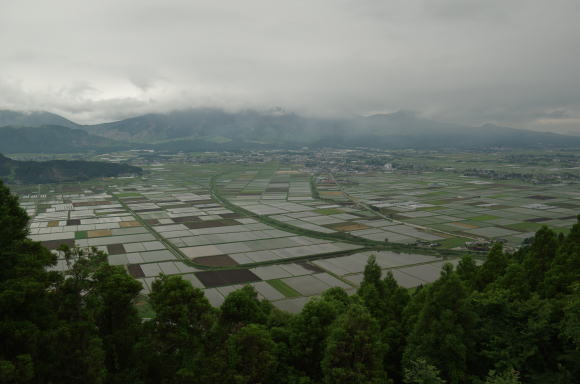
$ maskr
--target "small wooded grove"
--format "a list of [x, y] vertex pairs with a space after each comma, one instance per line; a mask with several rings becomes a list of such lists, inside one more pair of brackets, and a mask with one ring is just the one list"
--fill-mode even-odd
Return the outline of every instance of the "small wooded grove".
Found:
[[490, 252], [484, 264], [478, 267], [468, 255], [454, 268], [447, 264], [437, 282], [411, 292], [397, 285], [390, 272], [383, 276], [373, 257], [369, 259], [358, 294], [349, 297], [342, 289], [332, 289], [310, 301], [297, 316], [284, 313], [258, 298], [251, 286], [231, 293], [219, 309], [212, 308], [201, 291], [177, 276], [164, 276], [155, 282], [149, 300], [156, 314], [152, 319], [141, 320], [134, 304], [142, 286], [120, 267], [107, 265], [106, 256], [96, 251], [86, 255], [68, 251], [72, 268], [67, 274], [45, 271], [56, 259], [48, 250], [26, 238], [28, 218], [8, 189], [0, 184], [0, 383], [126, 383], [273, 383], [279, 384], [345, 383], [580, 383], [580, 224], [576, 224], [566, 236], [542, 228], [530, 244], [513, 254], [505, 254], [499, 246]]

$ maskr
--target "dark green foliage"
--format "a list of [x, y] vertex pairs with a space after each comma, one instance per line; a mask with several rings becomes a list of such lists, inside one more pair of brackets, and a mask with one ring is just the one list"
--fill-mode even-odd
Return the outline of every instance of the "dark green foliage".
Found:
[[141, 325], [134, 302], [142, 287], [140, 283], [128, 275], [123, 268], [116, 266], [103, 265], [94, 273], [95, 315], [95, 320], [102, 341], [105, 354], [105, 364], [109, 377], [108, 383], [126, 383], [135, 379], [133, 367], [138, 358], [135, 352], [136, 345], [141, 335]]
[[256, 324], [249, 324], [230, 336], [225, 345], [228, 367], [228, 377], [231, 378], [231, 382], [237, 384], [259, 384], [272, 382], [276, 369], [278, 363], [276, 353], [276, 346], [272, 339], [269, 331], [265, 328]]
[[380, 339], [376, 337], [379, 331], [378, 323], [363, 306], [355, 304], [349, 308], [347, 312], [340, 316], [333, 325], [329, 334], [322, 364], [322, 370], [324, 374], [324, 382], [330, 384], [373, 384], [385, 383], [386, 375], [382, 366], [383, 358], [382, 354], [383, 350]]
[[147, 336], [141, 355], [147, 356], [147, 360], [144, 365], [146, 370], [146, 382], [155, 383], [163, 382], [176, 383], [189, 378], [193, 380], [198, 371], [203, 370], [204, 346], [209, 340], [211, 330], [216, 320], [215, 313], [201, 290], [193, 287], [179, 276], [163, 276], [153, 283], [150, 299], [156, 317], [146, 324]]
[[459, 277], [464, 283], [469, 290], [473, 289], [476, 281], [477, 281], [477, 276], [479, 269], [476, 264], [475, 261], [471, 255], [466, 255], [462, 257], [457, 266], [456, 271]]
[[8, 189], [0, 182], [0, 382], [26, 383], [32, 381], [39, 369], [39, 361], [42, 357], [40, 351], [45, 334], [50, 327], [53, 316], [47, 291], [56, 279], [55, 275], [45, 272], [45, 268], [55, 262], [55, 257], [46, 249], [26, 239], [28, 216], [18, 205], [17, 199], [9, 193]]
[[289, 345], [291, 364], [298, 370], [307, 376], [320, 381], [322, 374], [320, 367], [326, 348], [326, 341], [332, 325], [339, 315], [345, 311], [349, 304], [348, 298], [345, 298], [331, 293], [320, 298], [314, 299], [308, 302], [300, 314], [295, 317], [290, 325]]
[[[27, 234], [27, 228], [28, 218], [25, 211], [20, 207], [16, 196], [11, 195], [8, 189], [4, 187], [2, 181], [0, 181], [0, 243], [2, 247], [0, 251], [4, 252], [11, 249], [13, 245], [18, 243], [24, 240]], [[0, 268], [0, 273], [11, 270], [5, 268]], [[0, 260], [1, 263], [5, 260]]]
[[228, 295], [221, 307], [221, 312], [220, 323], [227, 329], [236, 329], [252, 323], [257, 324], [265, 324], [267, 320], [269, 312], [271, 311], [271, 305], [267, 302], [262, 302], [258, 300], [257, 293], [253, 287], [245, 285], [242, 289], [235, 291]]
[[[504, 254], [501, 243], [496, 243], [488, 254], [486, 261], [477, 271], [475, 278], [475, 285], [477, 289], [482, 290], [504, 274], [509, 263], [509, 260], [506, 254]], [[467, 266], [462, 263], [461, 274], [465, 275]]]
[[405, 343], [405, 334], [403, 326], [403, 311], [409, 300], [409, 296], [406, 290], [398, 285], [390, 270], [382, 281], [381, 278], [381, 269], [377, 264], [374, 256], [370, 256], [364, 271], [364, 278], [358, 291], [358, 294], [361, 298], [365, 306], [380, 325], [380, 330], [378, 335], [381, 339], [384, 350], [384, 367], [390, 377], [398, 381], [402, 379], [401, 364], [401, 359]]
[[156, 316], [144, 321], [139, 318], [134, 305], [142, 286], [121, 267], [109, 266], [102, 251], [61, 248], [70, 269], [62, 274], [45, 270], [55, 262], [55, 256], [41, 245], [26, 239], [28, 218], [9, 191], [0, 182], [0, 383], [69, 383], [202, 384], [219, 383], [249, 384], [394, 383], [435, 384], [447, 383], [531, 384], [580, 382], [580, 224], [574, 225], [566, 237], [543, 228], [530, 243], [511, 255], [496, 245], [479, 268], [470, 256], [462, 257], [455, 271], [450, 264], [445, 265], [440, 278], [432, 284], [415, 289], [411, 296], [389, 272], [384, 276], [374, 257], [369, 258], [358, 294], [351, 296], [336, 287], [309, 301], [300, 314], [293, 315], [279, 311], [271, 303], [261, 300], [250, 285], [230, 294], [219, 309], [212, 308], [202, 292], [178, 276], [162, 276], [153, 283], [149, 303]]
[[143, 169], [126, 164], [120, 164], [104, 162], [88, 161], [75, 161], [57, 160], [40, 162], [32, 161], [17, 161], [6, 158], [0, 154], [0, 178], [12, 183], [31, 184], [51, 183], [75, 181], [84, 181], [92, 178], [105, 177], [113, 177], [131, 174], [141, 174]]
[[409, 362], [409, 367], [405, 369], [404, 381], [403, 382], [407, 384], [443, 384], [446, 382], [440, 378], [439, 372], [436, 367], [427, 363], [427, 361], [423, 359], [417, 359], [417, 360]]
[[495, 371], [491, 371], [484, 384], [517, 384], [521, 383], [519, 379], [519, 375], [517, 371], [513, 370], [508, 370], [501, 374], [499, 374]]
[[461, 383], [466, 382], [469, 375], [467, 364], [474, 346], [473, 338], [475, 315], [469, 302], [469, 294], [463, 283], [454, 271], [450, 264], [445, 264], [440, 279], [427, 288], [426, 297], [415, 324], [408, 337], [408, 343], [404, 357], [408, 364], [413, 361], [423, 358], [440, 369], [443, 377], [451, 383]]

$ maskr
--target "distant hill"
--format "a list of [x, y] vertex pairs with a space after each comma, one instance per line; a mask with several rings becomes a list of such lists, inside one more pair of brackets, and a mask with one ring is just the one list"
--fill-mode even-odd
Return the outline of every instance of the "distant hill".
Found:
[[60, 153], [83, 152], [91, 150], [111, 150], [128, 148], [128, 144], [124, 143], [120, 143], [107, 138], [91, 135], [85, 131], [80, 129], [73, 129], [61, 126], [19, 127], [10, 127], [0, 127], [0, 153]]
[[[83, 147], [85, 142], [91, 147], [123, 145], [119, 142], [129, 142], [141, 147], [172, 151], [228, 150], [261, 148], [334, 147], [345, 148], [354, 147], [438, 149], [443, 148], [476, 149], [495, 147], [512, 148], [551, 148], [580, 146], [580, 137], [516, 129], [488, 124], [478, 127], [473, 127], [441, 122], [423, 118], [412, 112], [404, 111], [388, 114], [381, 114], [365, 117], [337, 118], [313, 118], [279, 111], [267, 112], [249, 110], [232, 113], [217, 109], [206, 108], [177, 111], [163, 114], [149, 114], [103, 124], [78, 126], [92, 135], [113, 140], [109, 143], [81, 136], [77, 133], [66, 133], [63, 143], [72, 141], [76, 144], [63, 146], [72, 148]], [[16, 146], [0, 146], [0, 150], [35, 152], [37, 147], [19, 138], [14, 144], [23, 143]], [[43, 123], [43, 119], [56, 119], [57, 115], [37, 113], [32, 120]]]
[[19, 127], [34, 127], [50, 125], [71, 128], [79, 128], [79, 125], [59, 115], [47, 112], [40, 111], [28, 112], [24, 112], [5, 110], [0, 110], [0, 127], [8, 126]]
[[115, 139], [135, 142], [148, 143], [162, 142], [181, 139], [219, 143], [225, 143], [233, 141], [252, 143], [277, 144], [310, 142], [319, 138], [322, 130], [332, 120], [305, 118], [295, 114], [270, 114], [251, 110], [232, 113], [217, 109], [194, 109], [190, 110], [178, 111], [165, 114], [148, 114], [115, 122], [84, 127], [88, 132], [98, 135]]
[[131, 165], [102, 162], [80, 161], [70, 161], [58, 160], [42, 162], [30, 161], [18, 161], [10, 159], [0, 154], [0, 179], [7, 183], [16, 184], [29, 184], [52, 183], [75, 181], [84, 181], [92, 178], [105, 177], [114, 177], [126, 175], [142, 174], [142, 169]]
[[150, 114], [110, 123], [83, 127], [88, 131], [96, 135], [114, 139], [143, 143], [155, 143], [158, 149], [180, 149], [219, 148], [290, 147], [301, 146], [324, 147], [350, 147], [357, 146], [387, 148], [481, 148], [496, 147], [519, 148], [570, 147], [580, 146], [580, 137], [515, 129], [488, 124], [480, 127], [472, 127], [440, 122], [422, 118], [411, 112], [402, 111], [389, 114], [337, 119], [309, 118], [290, 113], [266, 113], [254, 111], [231, 113], [215, 109], [195, 109], [164, 114]]

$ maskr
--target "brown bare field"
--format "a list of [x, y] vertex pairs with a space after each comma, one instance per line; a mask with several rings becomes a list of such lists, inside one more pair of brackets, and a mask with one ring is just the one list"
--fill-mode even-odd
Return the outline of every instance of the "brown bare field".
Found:
[[74, 247], [74, 240], [70, 239], [66, 239], [64, 240], [58, 240], [42, 241], [41, 244], [47, 248], [50, 249], [56, 249], [62, 244], [69, 246], [70, 248]]
[[87, 202], [77, 202], [73, 203], [73, 206], [76, 207], [84, 207], [97, 206], [106, 205], [110, 205], [113, 203], [110, 201], [89, 201]]
[[112, 235], [112, 231], [108, 229], [101, 229], [99, 230], [91, 230], [87, 231], [87, 234], [88, 238], [103, 237]]
[[206, 271], [195, 272], [196, 277], [208, 288], [238, 284], [243, 284], [253, 282], [261, 281], [261, 279], [248, 269], [238, 269], [240, 270]]
[[201, 221], [198, 217], [194, 216], [185, 216], [181, 217], [176, 217], [172, 219], [175, 223], [197, 222]]
[[217, 267], [235, 266], [239, 264], [228, 255], [219, 255], [215, 256], [210, 256], [198, 257], [191, 260], [198, 264], [208, 266]]
[[141, 224], [137, 221], [122, 221], [124, 222], [120, 222], [119, 224], [121, 228], [134, 227], [139, 227], [140, 225]]
[[126, 251], [122, 244], [110, 244], [112, 245], [107, 245], [107, 253], [110, 255], [115, 255], [122, 254], [126, 253]]
[[130, 264], [126, 266], [130, 275], [135, 278], [145, 277], [145, 275], [140, 265], [136, 264]]

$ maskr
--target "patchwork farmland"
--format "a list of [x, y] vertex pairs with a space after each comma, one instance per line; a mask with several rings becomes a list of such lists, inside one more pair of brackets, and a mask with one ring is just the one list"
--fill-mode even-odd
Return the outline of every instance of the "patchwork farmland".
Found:
[[[361, 175], [313, 172], [301, 167], [268, 163], [245, 166], [210, 164], [202, 166], [172, 162], [155, 162], [145, 166], [146, 175], [139, 178], [104, 179], [97, 182], [16, 188], [22, 205], [31, 217], [30, 236], [61, 255], [55, 270], [66, 270], [68, 266], [58, 248], [61, 244], [83, 248], [95, 247], [107, 253], [109, 264], [124, 266], [130, 274], [142, 282], [144, 295], [150, 292], [153, 281], [162, 274], [179, 275], [204, 292], [212, 305], [219, 306], [228, 293], [247, 284], [252, 285], [260, 296], [281, 309], [293, 312], [299, 311], [306, 301], [332, 287], [341, 287], [353, 294], [362, 280], [362, 273], [368, 257], [373, 253], [382, 268], [391, 272], [401, 286], [411, 288], [434, 281], [446, 261], [456, 262], [466, 241], [502, 239], [509, 245], [518, 245], [544, 223], [561, 230], [572, 223], [580, 205], [580, 194], [571, 187], [549, 188], [528, 185], [492, 183], [477, 179], [438, 174], [405, 175], [372, 171]], [[437, 244], [438, 249], [422, 248], [421, 244]]]

